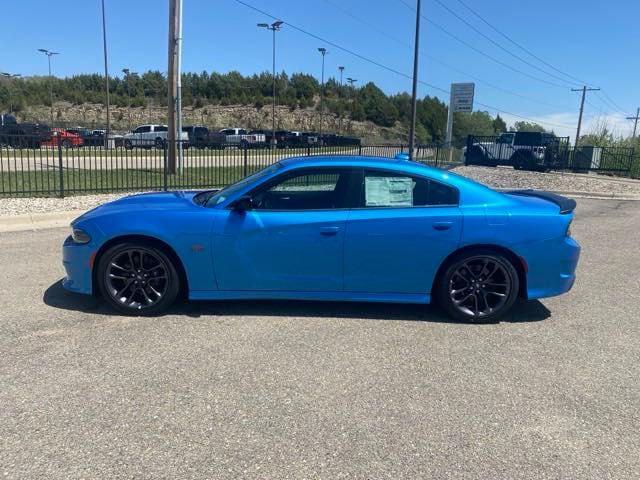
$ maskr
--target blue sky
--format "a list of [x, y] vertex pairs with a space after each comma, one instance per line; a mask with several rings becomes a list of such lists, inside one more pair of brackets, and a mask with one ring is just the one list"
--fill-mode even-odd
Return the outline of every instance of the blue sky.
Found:
[[[640, 17], [640, 1], [634, 0], [599, 2], [592, 0], [539, 0], [535, 2], [496, 0], [462, 0], [493, 25], [553, 67], [603, 89], [603, 94], [589, 94], [585, 110], [586, 129], [603, 119], [620, 133], [627, 133], [632, 123], [623, 119], [640, 105], [640, 60], [637, 22]], [[492, 108], [476, 105], [476, 110], [501, 111], [510, 124], [518, 118], [514, 114], [545, 122], [559, 133], [571, 135], [577, 119], [579, 96], [569, 90], [578, 83], [527, 55], [468, 11], [458, 0], [422, 0], [422, 13], [429, 21], [422, 21], [420, 80], [447, 90], [451, 82], [476, 81], [476, 100]], [[0, 70], [27, 75], [46, 74], [46, 59], [35, 50], [42, 47], [61, 52], [54, 60], [54, 73], [59, 76], [103, 71], [100, 0], [68, 0], [54, 4], [40, 0], [2, 1], [3, 26], [0, 31]], [[265, 12], [395, 70], [410, 74], [415, 13], [409, 8], [416, 0], [244, 0]], [[247, 74], [271, 69], [271, 46], [269, 32], [256, 28], [254, 24], [272, 19], [232, 0], [184, 0], [183, 71], [237, 71]], [[106, 0], [110, 72], [119, 76], [124, 66], [139, 72], [149, 69], [166, 70], [168, 0]], [[371, 80], [389, 93], [411, 90], [411, 81], [285, 25], [278, 35], [277, 68], [290, 73], [300, 71], [320, 76], [320, 57], [316, 48], [323, 46], [330, 50], [326, 58], [326, 74], [338, 76], [337, 66], [345, 65], [345, 75], [359, 79], [359, 85]], [[528, 61], [528, 65], [510, 55], [441, 6], [443, 4], [502, 47]], [[448, 101], [447, 94], [420, 84], [419, 95], [436, 95]], [[470, 46], [526, 74], [518, 73], [494, 62]], [[442, 31], [441, 27], [462, 40], [466, 46]], [[552, 75], [536, 70], [536, 65]]]

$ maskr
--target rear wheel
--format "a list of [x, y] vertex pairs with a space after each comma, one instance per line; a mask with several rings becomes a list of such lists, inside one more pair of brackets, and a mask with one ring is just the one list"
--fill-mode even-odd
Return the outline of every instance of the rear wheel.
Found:
[[180, 278], [172, 261], [163, 251], [155, 246], [140, 242], [124, 242], [111, 248], [102, 255], [98, 264], [97, 277], [98, 285], [104, 299], [117, 310], [128, 315], [155, 315], [161, 313], [174, 303], [180, 289]]
[[125, 140], [124, 143], [124, 148], [128, 150], [132, 150], [133, 149], [133, 145], [131, 141], [132, 140]]
[[517, 298], [519, 287], [519, 279], [516, 269], [504, 255], [490, 250], [479, 249], [472, 252], [468, 252], [453, 259], [447, 266], [439, 279], [436, 295], [440, 304], [450, 316], [458, 320], [476, 323], [485, 323], [495, 321], [509, 312]]
[[486, 162], [486, 157], [484, 151], [478, 146], [473, 146], [466, 152], [465, 159], [465, 165], [484, 165]]

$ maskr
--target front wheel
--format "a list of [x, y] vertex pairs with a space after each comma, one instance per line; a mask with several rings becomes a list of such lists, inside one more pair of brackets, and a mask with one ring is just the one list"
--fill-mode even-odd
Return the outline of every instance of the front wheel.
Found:
[[103, 298], [115, 309], [127, 315], [155, 315], [166, 311], [174, 302], [180, 289], [180, 279], [172, 260], [160, 249], [155, 246], [140, 242], [124, 242], [111, 248], [102, 255], [98, 264], [97, 277], [98, 285]]
[[458, 256], [450, 262], [439, 279], [436, 295], [440, 304], [449, 315], [457, 320], [475, 323], [486, 323], [494, 321], [508, 313], [517, 299], [519, 288], [519, 279], [516, 269], [506, 257], [490, 250], [479, 250]]

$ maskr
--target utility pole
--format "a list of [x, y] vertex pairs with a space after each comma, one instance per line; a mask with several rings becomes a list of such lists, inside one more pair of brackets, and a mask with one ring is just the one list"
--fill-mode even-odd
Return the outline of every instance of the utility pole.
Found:
[[321, 106], [320, 121], [319, 134], [321, 145], [324, 143], [323, 138], [323, 130], [322, 132], [323, 127], [324, 105], [324, 76], [325, 56], [327, 52], [326, 48], [322, 47], [318, 49], [322, 56], [322, 63], [321, 86]]
[[105, 4], [104, 0], [102, 0], [102, 16], [103, 38], [104, 67], [105, 73], [106, 106], [106, 131], [105, 135], [104, 144], [105, 149], [109, 149], [110, 121], [110, 107], [109, 84], [108, 64], [106, 30], [105, 8]]
[[[21, 77], [21, 74], [13, 74], [5, 72], [0, 72], [0, 76], [3, 77], [7, 78], [10, 83], [11, 79], [16, 79]], [[8, 92], [9, 113], [13, 113], [13, 106], [11, 100], [11, 90], [8, 86], [7, 90]]]
[[276, 33], [284, 22], [278, 20], [270, 25], [266, 23], [261, 23], [257, 24], [258, 27], [265, 28], [272, 31], [273, 36], [272, 39], [272, 136], [270, 144], [272, 149], [276, 149], [276, 133], [275, 135], [276, 127], [275, 113], [276, 105], [276, 74], [275, 70], [276, 58]]
[[176, 174], [176, 110], [177, 88], [177, 77], [178, 73], [177, 62], [177, 51], [176, 34], [178, 30], [178, 13], [177, 0], [169, 0], [169, 27], [168, 50], [168, 65], [167, 80], [168, 86], [167, 105], [168, 121], [166, 167], [168, 173], [172, 174]]
[[338, 66], [338, 68], [340, 72], [340, 86], [342, 89], [343, 83], [343, 72], [345, 68], [344, 66]]
[[634, 125], [632, 139], [635, 139], [637, 130], [638, 122], [638, 121], [640, 118], [640, 106], [637, 110], [636, 115], [635, 117], [626, 117], [627, 120], [634, 120]]
[[575, 141], [574, 148], [578, 147], [578, 141], [579, 143], [582, 122], [584, 106], [586, 93], [588, 91], [599, 91], [601, 88], [590, 88], [585, 85], [580, 89], [570, 89], [576, 92], [580, 91], [582, 92], [580, 109]]
[[178, 19], [177, 24], [176, 45], [177, 69], [176, 78], [177, 82], [176, 89], [176, 121], [178, 157], [178, 169], [181, 176], [183, 173], [183, 165], [184, 163], [182, 137], [182, 102], [181, 69], [182, 47], [182, 14], [183, 0], [178, 0], [177, 7], [177, 15]]
[[419, 35], [421, 11], [421, 0], [417, 0], [416, 13], [416, 25], [415, 29], [414, 52], [413, 77], [412, 94], [411, 122], [409, 136], [409, 158], [413, 161], [415, 142], [415, 128], [417, 104], [417, 84], [419, 55]]
[[51, 70], [51, 56], [60, 54], [57, 52], [53, 52], [46, 49], [38, 49], [38, 51], [44, 54], [48, 57], [48, 64], [49, 82], [50, 104], [51, 104], [50, 111], [50, 119], [51, 127], [53, 127], [54, 120], [54, 116], [53, 109], [54, 111], [53, 100], [53, 80]]

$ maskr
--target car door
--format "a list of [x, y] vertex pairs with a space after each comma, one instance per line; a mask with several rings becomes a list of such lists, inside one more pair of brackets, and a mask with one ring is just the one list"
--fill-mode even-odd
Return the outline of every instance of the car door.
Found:
[[345, 227], [351, 201], [353, 170], [342, 168], [317, 168], [313, 169], [299, 169], [281, 175], [250, 193], [252, 207], [248, 210], [226, 209], [214, 227], [213, 246], [214, 266], [219, 289], [233, 291], [239, 290], [304, 291], [339, 291], [343, 289], [343, 248]]
[[426, 178], [397, 172], [371, 169], [363, 171], [361, 186], [360, 208], [354, 209], [347, 223], [345, 239], [345, 291], [379, 293], [428, 294], [437, 269], [445, 257], [457, 248], [461, 236], [462, 217], [458, 205], [458, 191], [454, 188]]

